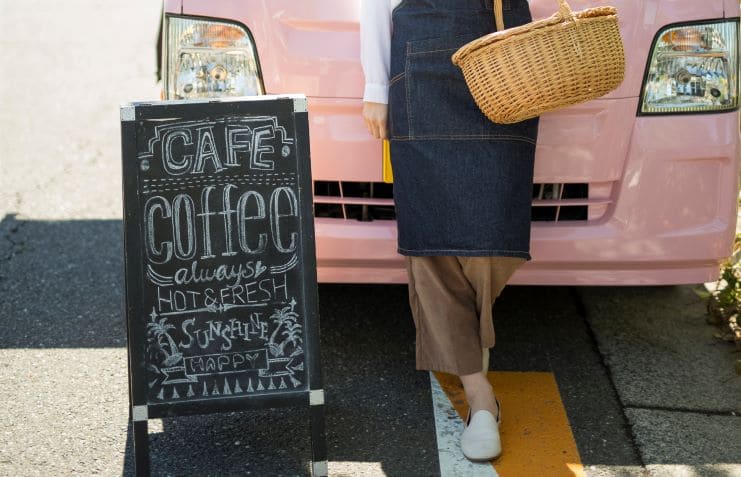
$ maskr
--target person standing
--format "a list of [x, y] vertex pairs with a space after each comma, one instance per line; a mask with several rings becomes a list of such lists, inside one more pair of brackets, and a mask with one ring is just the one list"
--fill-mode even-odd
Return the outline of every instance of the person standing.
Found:
[[[452, 373], [460, 377], [470, 407], [460, 445], [465, 456], [472, 460], [491, 460], [501, 455], [499, 403], [487, 378], [489, 348], [495, 344], [492, 305], [516, 269], [532, 258], [529, 252], [534, 158], [539, 118], [508, 125], [494, 124], [478, 108], [468, 90], [461, 70], [450, 61], [451, 54], [468, 42], [495, 30], [493, 0], [361, 0], [361, 61], [365, 77], [362, 114], [369, 132], [376, 138], [389, 140], [398, 228], [398, 252], [404, 256], [409, 280], [409, 301], [416, 330], [416, 369]], [[503, 0], [504, 22], [508, 28], [532, 21], [527, 0]]]

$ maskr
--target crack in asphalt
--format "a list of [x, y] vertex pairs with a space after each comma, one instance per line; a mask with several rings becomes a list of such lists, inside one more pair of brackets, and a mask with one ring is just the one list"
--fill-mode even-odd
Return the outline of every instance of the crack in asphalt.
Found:
[[678, 407], [662, 406], [634, 405], [628, 404], [623, 407], [627, 409], [645, 410], [660, 411], [675, 412], [697, 414], [712, 416], [733, 417], [741, 417], [736, 411], [724, 410], [726, 411], [707, 410], [692, 408]]
[[628, 407], [621, 398], [616, 385], [610, 368], [605, 359], [604, 355], [599, 348], [595, 333], [588, 319], [588, 313], [581, 296], [575, 286], [570, 286], [569, 291], [578, 314], [584, 322], [591, 344], [601, 363], [604, 369], [613, 392], [621, 408], [621, 412], [628, 431], [631, 444], [641, 466], [645, 469], [647, 465], [640, 448], [637, 443], [637, 437], [630, 420], [625, 412]]

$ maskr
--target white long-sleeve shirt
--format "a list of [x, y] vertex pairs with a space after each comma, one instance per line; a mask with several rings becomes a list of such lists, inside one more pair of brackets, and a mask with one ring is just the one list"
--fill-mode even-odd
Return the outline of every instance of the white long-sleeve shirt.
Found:
[[363, 101], [388, 104], [388, 89], [390, 62], [391, 36], [392, 29], [391, 12], [403, 0], [361, 0], [360, 32], [361, 62], [365, 78]]

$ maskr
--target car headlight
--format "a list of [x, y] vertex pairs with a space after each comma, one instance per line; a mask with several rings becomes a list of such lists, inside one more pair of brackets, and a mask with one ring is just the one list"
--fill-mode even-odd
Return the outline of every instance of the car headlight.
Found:
[[735, 109], [738, 104], [738, 19], [668, 27], [660, 31], [653, 44], [648, 68], [642, 91], [640, 113], [645, 114], [690, 113], [724, 111]]
[[253, 41], [245, 28], [236, 24], [209, 20], [167, 16], [165, 52], [165, 94], [167, 99], [191, 99], [264, 94], [258, 61]]

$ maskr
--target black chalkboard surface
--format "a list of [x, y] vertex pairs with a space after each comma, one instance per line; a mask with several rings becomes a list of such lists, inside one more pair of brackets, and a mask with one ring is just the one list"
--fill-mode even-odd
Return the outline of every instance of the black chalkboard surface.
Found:
[[137, 473], [148, 473], [148, 462], [139, 460], [146, 453], [146, 422], [150, 418], [305, 403], [312, 406], [312, 434], [315, 474], [327, 474], [324, 451], [323, 396], [319, 363], [316, 275], [307, 104], [304, 95], [244, 97], [236, 100], [174, 101], [126, 104], [121, 109], [123, 172], [126, 309], [132, 420], [145, 430], [135, 430]]

